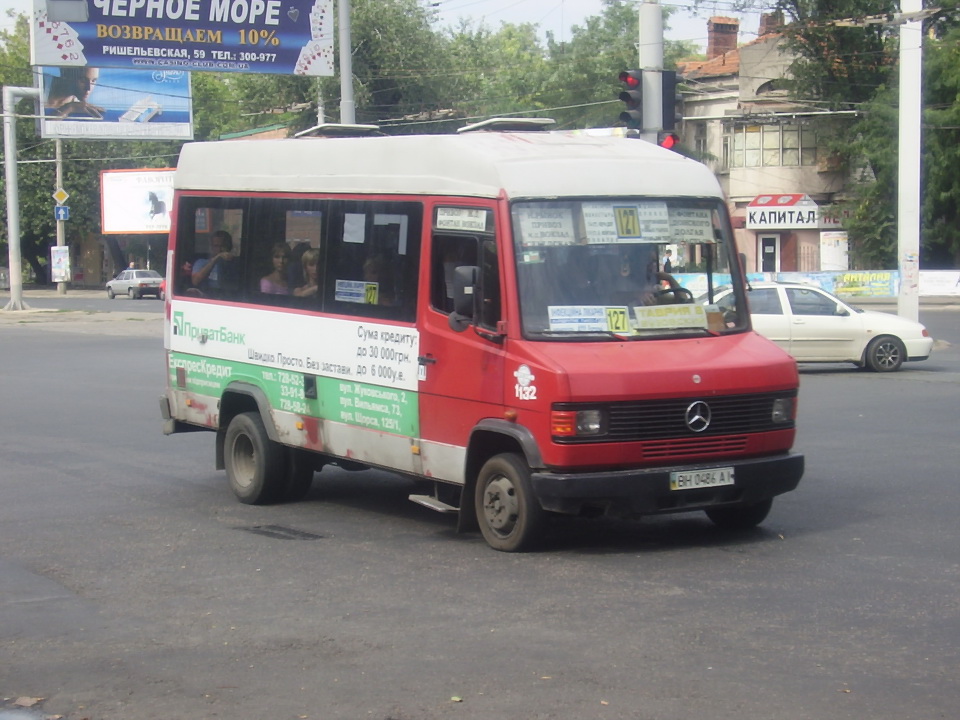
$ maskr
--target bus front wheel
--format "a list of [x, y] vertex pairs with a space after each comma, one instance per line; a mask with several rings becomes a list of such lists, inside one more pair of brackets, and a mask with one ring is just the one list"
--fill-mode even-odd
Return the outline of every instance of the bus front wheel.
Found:
[[483, 465], [477, 480], [475, 499], [475, 511], [483, 535], [488, 544], [494, 549], [507, 552], [516, 552], [529, 549], [536, 543], [542, 531], [545, 513], [533, 493], [529, 469], [522, 457], [514, 453], [505, 453], [491, 458]]
[[772, 507], [772, 498], [757, 503], [746, 505], [720, 506], [706, 508], [705, 512], [707, 516], [715, 525], [724, 530], [735, 531], [742, 531], [749, 530], [757, 526], [766, 518]]
[[267, 504], [276, 500], [279, 493], [283, 491], [285, 483], [285, 465], [284, 448], [269, 439], [262, 420], [258, 413], [248, 412], [236, 415], [229, 423], [224, 440], [224, 459], [226, 472], [231, 489], [242, 503], [256, 505]]

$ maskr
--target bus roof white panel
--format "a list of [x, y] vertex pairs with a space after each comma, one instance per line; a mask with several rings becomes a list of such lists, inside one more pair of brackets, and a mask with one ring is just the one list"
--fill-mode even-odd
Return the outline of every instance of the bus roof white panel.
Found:
[[498, 197], [502, 191], [511, 198], [642, 196], [675, 196], [722, 197], [717, 179], [705, 166], [649, 143], [633, 139], [550, 133], [469, 133], [465, 134], [350, 138], [318, 138], [230, 141], [186, 144], [182, 149], [174, 183], [177, 189], [250, 192], [259, 191], [293, 193], [367, 193]]

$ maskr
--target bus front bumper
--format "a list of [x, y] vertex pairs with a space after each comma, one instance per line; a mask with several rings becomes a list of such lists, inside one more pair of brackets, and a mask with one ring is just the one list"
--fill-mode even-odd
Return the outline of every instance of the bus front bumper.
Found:
[[[777, 456], [686, 465], [667, 468], [656, 468], [601, 472], [573, 473], [535, 472], [530, 476], [534, 492], [544, 510], [567, 514], [578, 514], [598, 511], [617, 516], [634, 516], [683, 512], [730, 504], [755, 504], [796, 488], [804, 472], [804, 455], [795, 453], [787, 453]], [[675, 473], [709, 475], [710, 470], [733, 469], [733, 485], [699, 486], [671, 489], [671, 480]]]

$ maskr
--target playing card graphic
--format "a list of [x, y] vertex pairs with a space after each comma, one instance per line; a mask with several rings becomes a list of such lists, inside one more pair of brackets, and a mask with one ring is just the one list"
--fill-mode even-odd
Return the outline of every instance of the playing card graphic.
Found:
[[[85, 65], [87, 61], [83, 51], [84, 46], [80, 41], [77, 33], [67, 22], [49, 19], [46, 11], [40, 11], [35, 14], [36, 22], [33, 43], [33, 64], [42, 65], [60, 66], [67, 65]], [[64, 4], [76, 4], [78, 0], [64, 0]], [[79, 0], [82, 4], [86, 9], [86, 0]]]
[[300, 52], [297, 62], [294, 68], [294, 73], [300, 75], [333, 75], [333, 33], [332, 4], [331, 0], [316, 0], [309, 14], [310, 39]]

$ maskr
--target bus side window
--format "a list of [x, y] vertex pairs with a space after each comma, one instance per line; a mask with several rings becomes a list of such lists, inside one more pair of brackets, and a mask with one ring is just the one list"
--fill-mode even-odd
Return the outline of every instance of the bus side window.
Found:
[[480, 279], [482, 299], [478, 324], [489, 329], [495, 329], [501, 318], [501, 305], [498, 255], [495, 239], [486, 239], [481, 243], [480, 254]]
[[432, 246], [431, 279], [431, 305], [436, 309], [447, 314], [453, 311], [453, 277], [454, 269], [459, 266], [477, 266], [477, 256], [478, 238], [474, 236], [460, 236], [434, 235]]
[[333, 227], [328, 248], [330, 261], [324, 266], [325, 280], [324, 311], [332, 313], [413, 322], [416, 314], [417, 282], [423, 205], [413, 203], [345, 201]]

